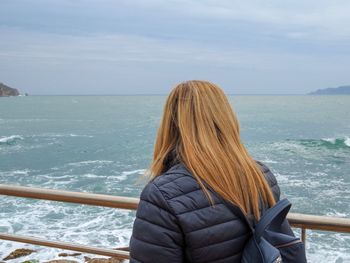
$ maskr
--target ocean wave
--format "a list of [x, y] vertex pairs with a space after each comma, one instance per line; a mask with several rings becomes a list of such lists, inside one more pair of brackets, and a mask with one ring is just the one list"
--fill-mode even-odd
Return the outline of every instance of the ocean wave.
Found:
[[146, 171], [146, 169], [139, 169], [135, 170], [129, 171], [124, 171], [120, 174], [122, 175], [117, 176], [119, 180], [126, 180], [129, 176], [130, 175], [134, 174], [143, 175]]
[[70, 137], [83, 137], [92, 138], [95, 136], [87, 135], [72, 134], [67, 135]]
[[288, 139], [287, 142], [290, 143], [301, 146], [313, 148], [312, 147], [320, 148], [337, 149], [349, 149], [350, 147], [350, 138], [348, 137], [329, 137], [331, 138], [312, 139], [308, 139], [292, 140]]
[[32, 137], [40, 137], [57, 138], [74, 137], [79, 137], [92, 138], [95, 136], [83, 134], [68, 133], [70, 134], [51, 133], [44, 133], [42, 134], [35, 135]]
[[110, 160], [86, 160], [88, 161], [75, 162], [69, 163], [66, 165], [73, 166], [80, 166], [96, 164], [109, 164], [114, 162]]
[[268, 158], [263, 159], [259, 160], [264, 163], [275, 164], [279, 162], [277, 161], [275, 161]]
[[25, 170], [16, 170], [10, 172], [14, 175], [28, 175], [31, 170], [27, 169], [23, 169]]
[[0, 145], [10, 145], [14, 144], [19, 140], [24, 140], [24, 138], [22, 136], [18, 135], [12, 135], [10, 136], [0, 137]]
[[82, 177], [85, 178], [98, 178], [100, 179], [105, 178], [108, 176], [94, 174], [90, 173], [86, 173], [88, 174], [83, 174]]
[[332, 145], [339, 147], [350, 147], [350, 137], [336, 138], [333, 137], [329, 138], [324, 138], [320, 140], [326, 144], [330, 143]]
[[138, 170], [124, 171], [123, 170], [122, 175], [129, 176], [127, 175], [136, 174], [144, 174], [146, 171], [146, 169], [136, 169]]

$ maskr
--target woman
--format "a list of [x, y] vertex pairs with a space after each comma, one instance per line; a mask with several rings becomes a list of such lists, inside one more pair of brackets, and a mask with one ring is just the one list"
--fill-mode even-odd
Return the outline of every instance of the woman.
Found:
[[257, 221], [265, 209], [274, 205], [281, 195], [275, 177], [267, 167], [250, 156], [240, 139], [239, 123], [224, 92], [217, 86], [207, 81], [187, 81], [176, 86], [171, 92], [166, 102], [160, 127], [157, 136], [152, 163], [149, 170], [153, 178], [142, 191], [130, 242], [131, 263], [166, 262], [208, 262], [224, 263], [240, 262], [242, 249], [249, 236], [249, 227], [226, 207], [219, 196], [237, 206], [251, 219]]

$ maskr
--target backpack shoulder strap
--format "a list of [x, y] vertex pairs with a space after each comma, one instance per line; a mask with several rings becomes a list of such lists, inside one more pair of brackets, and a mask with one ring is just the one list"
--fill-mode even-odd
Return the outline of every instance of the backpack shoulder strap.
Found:
[[280, 200], [277, 204], [270, 208], [266, 210], [266, 211], [255, 226], [251, 222], [240, 208], [226, 200], [216, 193], [214, 192], [216, 196], [220, 199], [233, 214], [237, 216], [248, 225], [250, 229], [254, 234], [257, 241], [259, 241], [263, 234], [266, 229], [272, 224], [281, 225], [285, 219], [291, 207], [291, 203], [286, 199]]
[[272, 224], [281, 225], [286, 217], [291, 207], [291, 203], [286, 199], [283, 199], [278, 202], [272, 207], [268, 209], [258, 222], [255, 227], [255, 231], [254, 234], [257, 241], [259, 241], [265, 230], [267, 228]]

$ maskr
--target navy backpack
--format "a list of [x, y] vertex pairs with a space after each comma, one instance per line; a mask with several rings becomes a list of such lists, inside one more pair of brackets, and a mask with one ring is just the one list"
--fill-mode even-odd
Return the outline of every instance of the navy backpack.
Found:
[[248, 263], [307, 263], [304, 245], [300, 239], [294, 236], [293, 232], [286, 218], [291, 206], [291, 204], [286, 198], [278, 202], [272, 207], [265, 211], [258, 222], [253, 226], [248, 219], [240, 209], [225, 200], [221, 198], [229, 209], [236, 215], [242, 219], [248, 224], [251, 231], [251, 236], [244, 248], [241, 263]]

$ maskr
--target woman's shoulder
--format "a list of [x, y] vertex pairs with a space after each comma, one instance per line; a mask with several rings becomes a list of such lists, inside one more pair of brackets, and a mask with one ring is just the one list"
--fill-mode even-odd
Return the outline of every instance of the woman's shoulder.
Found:
[[166, 209], [174, 214], [179, 214], [198, 209], [198, 207], [202, 207], [206, 206], [207, 201], [198, 182], [186, 168], [183, 164], [177, 164], [168, 169], [167, 171], [151, 180], [145, 187], [141, 194], [140, 199], [156, 203], [157, 205], [159, 202], [161, 207]]
[[260, 161], [256, 160], [255, 160], [256, 162], [260, 167], [262, 171], [265, 175], [265, 177], [269, 183], [271, 187], [272, 186], [274, 185], [277, 184], [277, 180], [275, 176], [267, 165]]
[[167, 171], [158, 176], [154, 178], [147, 184], [145, 188], [151, 188], [156, 187], [163, 195], [166, 200], [169, 200], [180, 196], [200, 188], [199, 184], [192, 175], [182, 163], [178, 163], [169, 168]]
[[[207, 201], [198, 182], [187, 168], [182, 163], [178, 163], [169, 168], [167, 171], [152, 179], [144, 188], [140, 196], [141, 200], [150, 200], [156, 202], [162, 202], [164, 207], [167, 207], [175, 212], [180, 212], [188, 209], [188, 203], [195, 204], [195, 206], [191, 209], [195, 209], [206, 205]], [[275, 176], [269, 168], [263, 162], [255, 160], [260, 167], [271, 189], [276, 200], [279, 200], [280, 196], [280, 190]], [[196, 202], [192, 201], [196, 199]]]
[[276, 200], [276, 201], [279, 200], [280, 196], [280, 188], [279, 188], [277, 180], [275, 176], [268, 166], [262, 162], [257, 160], [255, 160], [258, 165], [259, 165], [261, 169], [264, 174], [265, 178], [269, 185], [271, 189]]
[[[148, 184], [153, 184], [157, 187], [162, 190], [168, 190], [185, 192], [186, 188], [190, 188], [187, 190], [193, 190], [193, 188], [200, 188], [200, 187], [197, 181], [193, 176], [190, 171], [186, 168], [184, 164], [178, 163], [169, 168], [169, 169], [162, 174], [152, 179]], [[275, 176], [268, 166], [261, 161], [255, 159], [255, 161], [259, 166], [271, 188], [273, 188], [278, 185], [277, 180]]]

